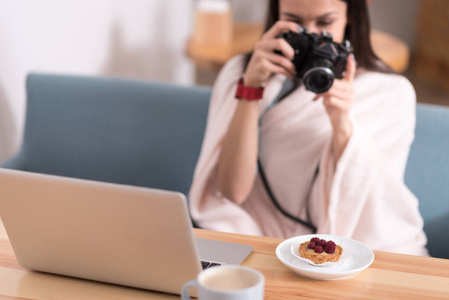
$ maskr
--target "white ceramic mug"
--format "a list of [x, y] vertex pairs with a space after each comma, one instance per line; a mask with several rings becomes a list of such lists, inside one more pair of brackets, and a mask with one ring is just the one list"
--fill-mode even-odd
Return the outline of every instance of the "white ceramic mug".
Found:
[[224, 266], [214, 267], [204, 270], [198, 275], [196, 280], [192, 280], [186, 283], [183, 287], [181, 297], [185, 300], [191, 299], [189, 296], [189, 288], [192, 287], [196, 288], [198, 292], [198, 298], [201, 300], [262, 300], [264, 295], [264, 276], [257, 270], [247, 267], [235, 265], [226, 265]]

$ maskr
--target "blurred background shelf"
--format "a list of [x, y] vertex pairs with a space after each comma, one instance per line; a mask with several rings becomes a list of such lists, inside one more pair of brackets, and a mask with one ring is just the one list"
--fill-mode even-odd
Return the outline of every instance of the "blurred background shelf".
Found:
[[417, 78], [444, 89], [449, 92], [449, 5], [449, 1], [445, 0], [426, 0], [420, 2], [419, 16], [418, 21], [416, 50], [413, 63], [413, 70]]
[[206, 43], [197, 43], [191, 38], [187, 41], [186, 50], [187, 54], [193, 61], [197, 69], [199, 69], [207, 71], [218, 72], [226, 62], [232, 57], [238, 54], [248, 52], [252, 50], [255, 44], [260, 38], [264, 29], [261, 25], [252, 23], [236, 23], [233, 27], [233, 38], [231, 44], [226, 46], [218, 46]]

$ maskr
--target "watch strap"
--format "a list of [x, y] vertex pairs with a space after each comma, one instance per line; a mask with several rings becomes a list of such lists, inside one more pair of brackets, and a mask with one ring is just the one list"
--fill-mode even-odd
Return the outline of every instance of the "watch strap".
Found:
[[256, 88], [252, 87], [248, 87], [243, 84], [243, 78], [241, 78], [238, 83], [236, 92], [235, 97], [240, 100], [241, 99], [252, 101], [256, 100], [260, 100], [263, 98], [263, 94], [264, 88], [262, 87]]

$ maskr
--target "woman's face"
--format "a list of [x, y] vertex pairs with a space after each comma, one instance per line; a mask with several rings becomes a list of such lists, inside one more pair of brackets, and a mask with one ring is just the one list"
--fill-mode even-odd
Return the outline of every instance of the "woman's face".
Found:
[[341, 0], [279, 0], [279, 6], [280, 20], [291, 21], [297, 23], [304, 28], [308, 28], [309, 32], [320, 34], [324, 30], [332, 34], [334, 41], [339, 43], [343, 42], [345, 29], [347, 22], [347, 3]]

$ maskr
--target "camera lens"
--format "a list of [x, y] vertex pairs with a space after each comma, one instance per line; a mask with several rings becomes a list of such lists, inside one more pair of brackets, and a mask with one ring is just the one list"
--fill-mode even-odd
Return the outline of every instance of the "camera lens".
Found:
[[324, 93], [329, 90], [333, 83], [334, 79], [334, 74], [330, 69], [323, 67], [316, 67], [318, 68], [313, 68], [309, 70], [304, 74], [303, 78], [306, 89], [318, 94]]

